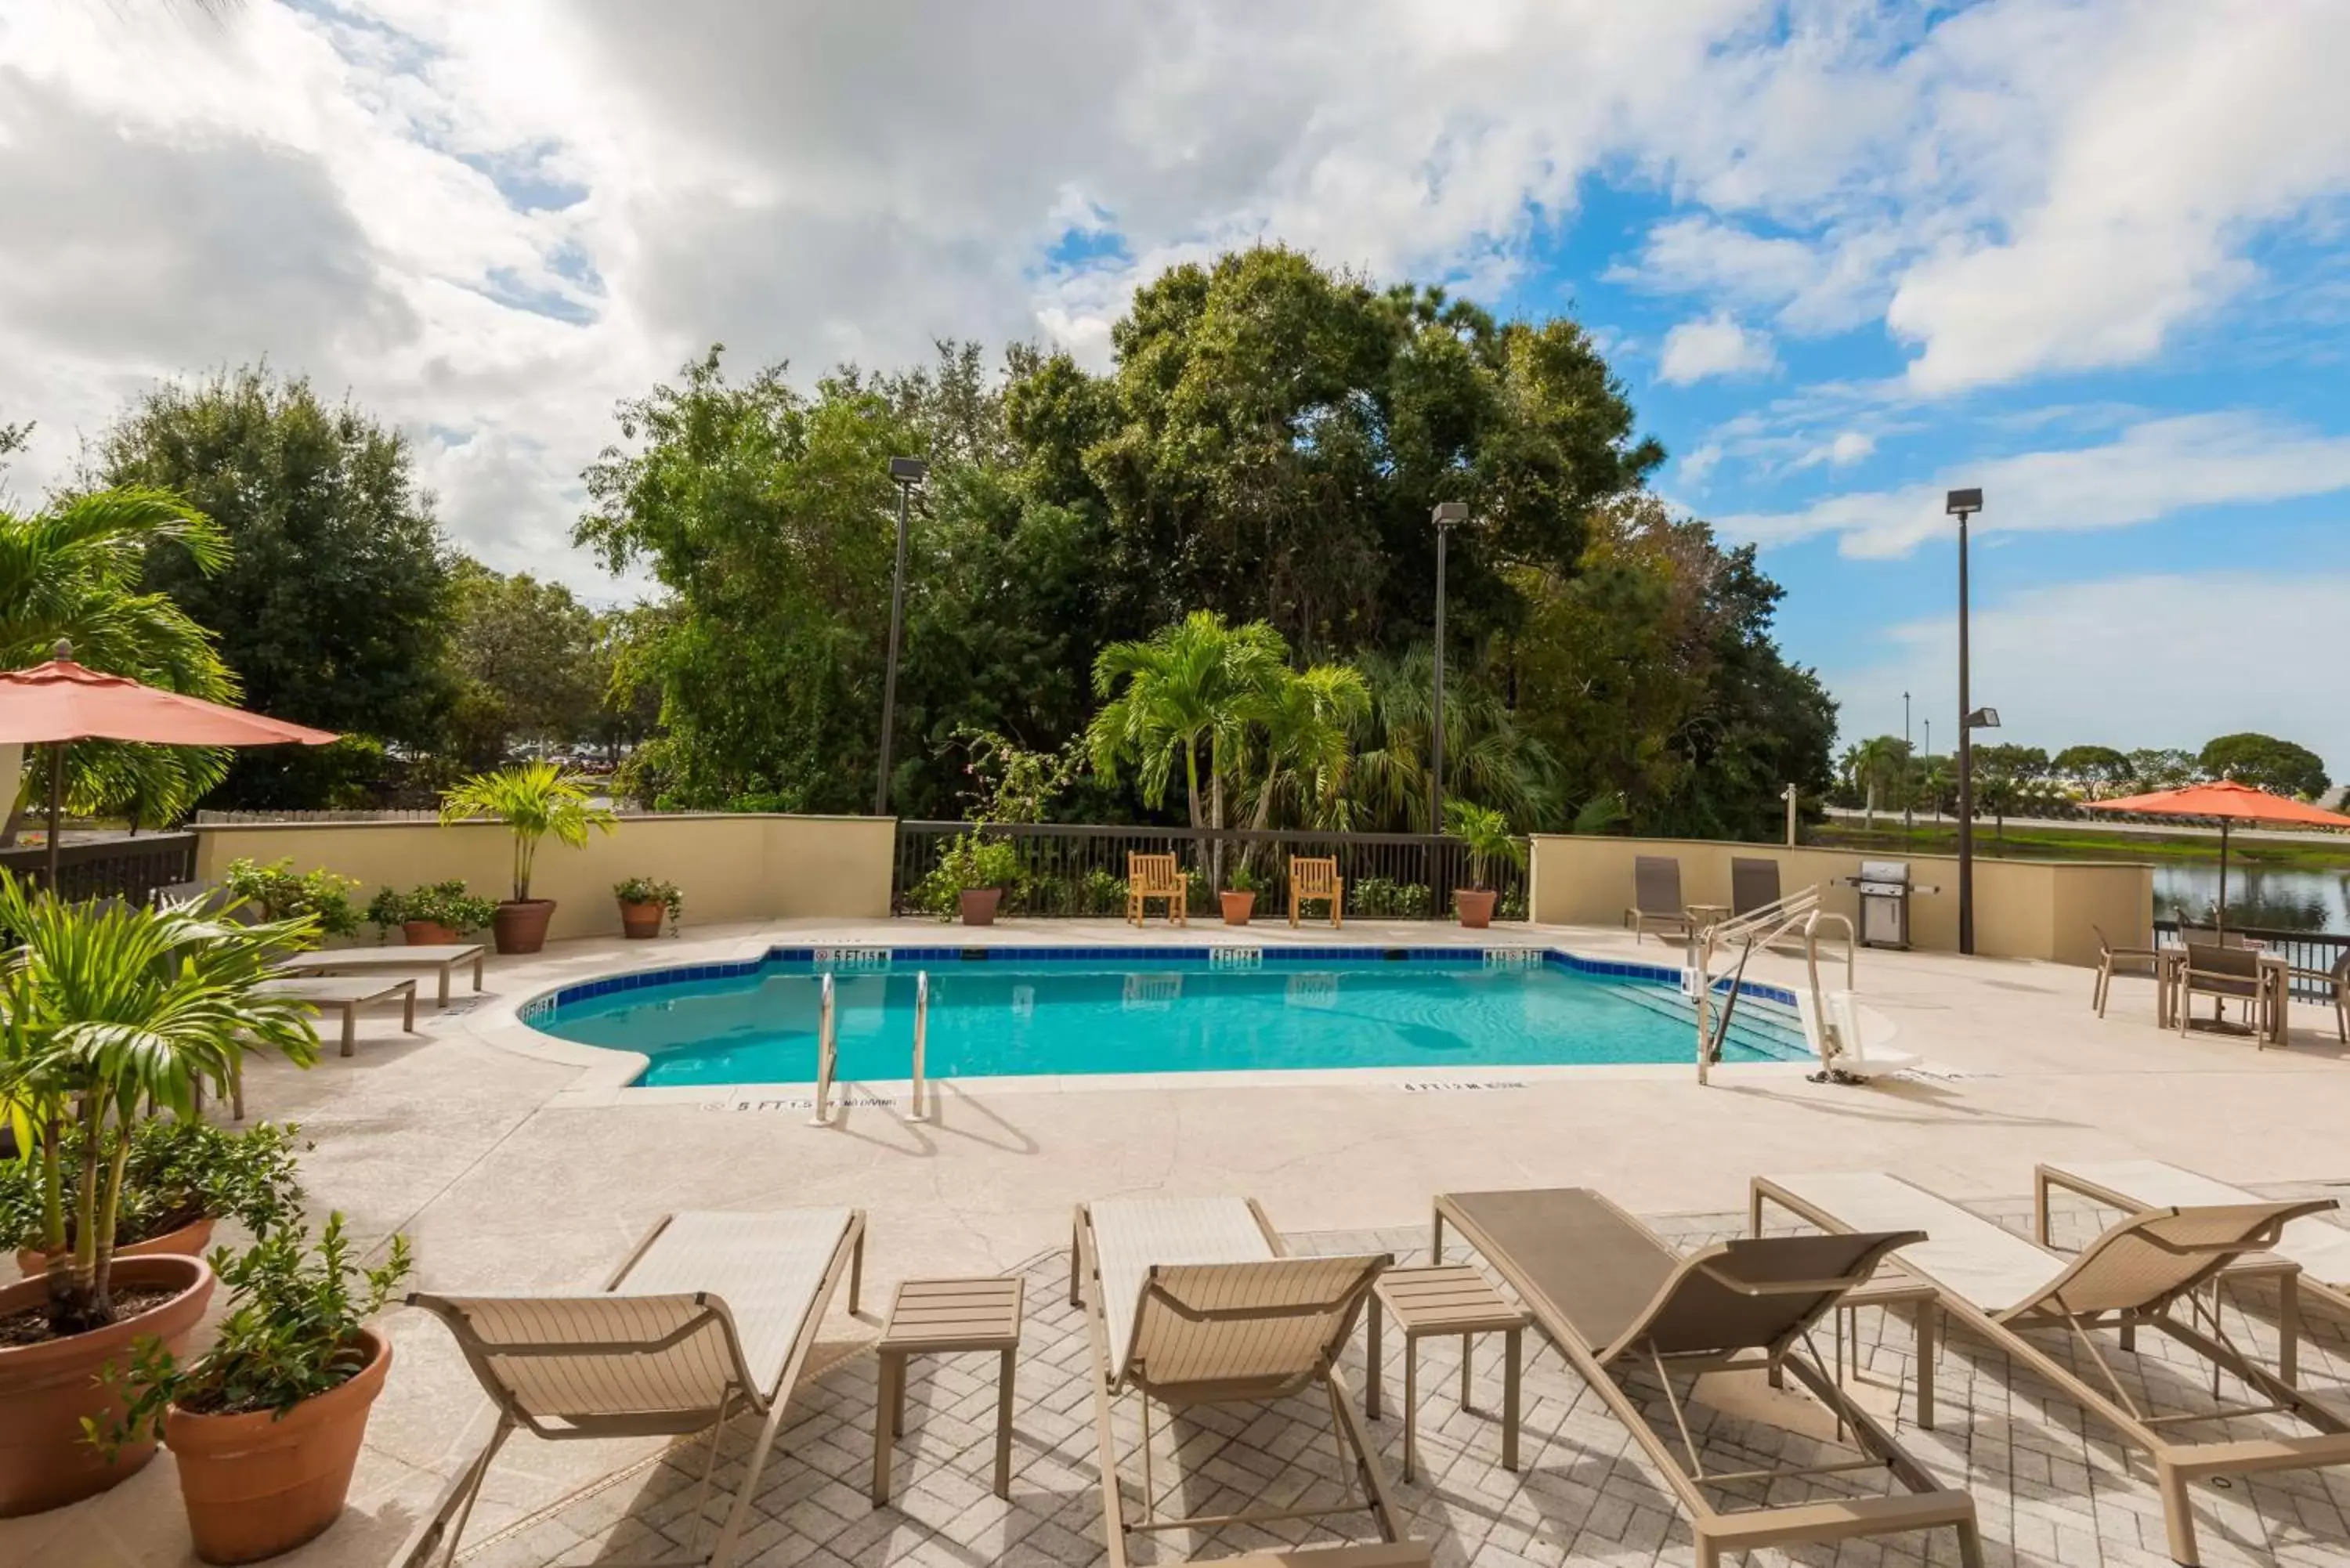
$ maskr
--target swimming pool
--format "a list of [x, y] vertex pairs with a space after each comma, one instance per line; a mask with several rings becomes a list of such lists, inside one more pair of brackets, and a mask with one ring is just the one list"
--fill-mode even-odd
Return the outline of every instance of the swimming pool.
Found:
[[[622, 975], [566, 987], [525, 1007], [523, 1022], [569, 1042], [641, 1053], [650, 1064], [635, 1082], [641, 1086], [809, 1082], [814, 1077], [823, 975], [834, 976], [839, 1078], [848, 1081], [907, 1078], [919, 974], [931, 987], [925, 1057], [931, 1077], [1692, 1062], [1694, 1028], [1672, 969], [1595, 961], [1534, 949], [776, 949], [759, 960]], [[1750, 984], [1726, 1060], [1798, 1060], [1804, 1051], [1784, 993]]]

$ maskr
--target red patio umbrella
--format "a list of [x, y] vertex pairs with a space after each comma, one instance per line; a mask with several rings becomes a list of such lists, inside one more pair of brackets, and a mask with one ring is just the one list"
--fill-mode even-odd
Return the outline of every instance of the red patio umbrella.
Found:
[[283, 743], [324, 744], [338, 738], [334, 734], [148, 686], [129, 678], [89, 670], [70, 659], [70, 644], [60, 640], [50, 661], [25, 670], [0, 672], [0, 742], [52, 746], [48, 807], [47, 887], [57, 888], [65, 751], [69, 742], [96, 739], [192, 746], [243, 746]]
[[2092, 809], [2149, 815], [2215, 818], [2220, 823], [2220, 857], [2219, 925], [2224, 929], [2227, 903], [2227, 872], [2230, 827], [2236, 821], [2350, 829], [2350, 817], [2229, 779], [2105, 801], [2091, 803]]

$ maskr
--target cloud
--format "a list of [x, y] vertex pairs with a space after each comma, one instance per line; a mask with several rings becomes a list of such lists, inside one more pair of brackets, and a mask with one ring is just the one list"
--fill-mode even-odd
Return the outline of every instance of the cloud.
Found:
[[1778, 361], [1769, 334], [1743, 327], [1726, 314], [1677, 324], [1666, 335], [1659, 358], [1659, 380], [1681, 386], [1710, 378], [1765, 373], [1775, 368]]
[[2323, 436], [2247, 413], [2217, 413], [2142, 421], [2100, 446], [2032, 452], [1978, 462], [1898, 490], [1835, 494], [1793, 513], [1733, 514], [1715, 520], [1726, 535], [1772, 545], [1834, 533], [1846, 556], [1903, 556], [1950, 526], [1943, 506], [1948, 488], [1981, 486], [1987, 504], [1972, 524], [1976, 534], [2090, 530], [2128, 526], [2201, 505], [2264, 503], [2350, 490], [2350, 436]]
[[[2198, 748], [2215, 735], [2250, 729], [2293, 739], [2319, 752], [2336, 776], [2350, 773], [2350, 690], [2338, 683], [2245, 680], [2243, 659], [2245, 628], [2257, 627], [2265, 646], [2315, 649], [2338, 643], [2350, 575], [2196, 574], [2128, 576], [2032, 589], [1975, 612], [1970, 624], [1971, 696], [2001, 711], [2002, 740], [2055, 749], [2074, 743]], [[1955, 621], [1946, 617], [1892, 628], [1884, 659], [1825, 676], [1843, 708], [1841, 728], [1846, 737], [1900, 731], [1901, 692], [1909, 691], [1945, 738], [1944, 714], [1955, 715]]]

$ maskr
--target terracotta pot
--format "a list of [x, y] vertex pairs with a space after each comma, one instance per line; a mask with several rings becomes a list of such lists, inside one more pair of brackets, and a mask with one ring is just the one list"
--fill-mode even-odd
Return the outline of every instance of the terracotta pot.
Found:
[[987, 926], [993, 924], [1003, 894], [1003, 889], [995, 888], [963, 890], [959, 896], [960, 912], [962, 923], [971, 926]]
[[665, 904], [660, 900], [631, 901], [623, 899], [619, 901], [624, 936], [631, 940], [657, 938], [667, 912]]
[[[182, 1354], [214, 1291], [217, 1280], [201, 1259], [154, 1255], [117, 1260], [110, 1281], [117, 1291], [135, 1285], [177, 1287], [179, 1294], [151, 1309], [88, 1334], [27, 1345], [0, 1348], [0, 1519], [41, 1511], [106, 1490], [139, 1470], [153, 1457], [153, 1442], [126, 1445], [110, 1463], [83, 1439], [83, 1417], [103, 1422], [120, 1417], [124, 1404], [119, 1394], [97, 1380], [104, 1366], [130, 1364], [133, 1341], [153, 1335], [175, 1355]], [[0, 1287], [0, 1315], [38, 1305], [47, 1299], [45, 1281], [32, 1280]]]
[[409, 920], [402, 923], [404, 942], [411, 946], [452, 945], [461, 940], [459, 934], [452, 929], [439, 922], [428, 920]]
[[506, 900], [498, 903], [492, 921], [495, 951], [503, 955], [536, 953], [543, 949], [549, 922], [556, 909], [556, 901], [550, 899]]
[[1471, 889], [1456, 889], [1454, 898], [1460, 924], [1466, 929], [1484, 929], [1490, 925], [1498, 896], [1493, 890]]
[[[127, 1245], [118, 1245], [115, 1255], [118, 1259], [155, 1256], [202, 1257], [209, 1245], [216, 1222], [212, 1217], [203, 1217], [160, 1236]], [[15, 1257], [23, 1273], [30, 1279], [44, 1273], [47, 1255], [35, 1249], [19, 1249]]]
[[1232, 926], [1247, 926], [1250, 922], [1257, 895], [1253, 891], [1227, 891], [1219, 894], [1223, 922]]
[[382, 1387], [391, 1359], [390, 1345], [374, 1334], [360, 1332], [370, 1358], [362, 1370], [345, 1383], [286, 1411], [228, 1415], [197, 1414], [172, 1406], [166, 1417], [164, 1440], [176, 1459], [179, 1482], [197, 1555], [209, 1564], [245, 1563], [286, 1552], [327, 1531], [342, 1513], [372, 1405]]

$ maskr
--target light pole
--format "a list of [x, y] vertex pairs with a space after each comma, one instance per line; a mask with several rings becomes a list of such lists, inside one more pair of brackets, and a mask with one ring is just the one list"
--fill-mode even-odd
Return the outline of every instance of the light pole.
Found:
[[1970, 688], [1968, 524], [1972, 514], [1983, 508], [1981, 488], [1950, 490], [1946, 497], [1946, 513], [1959, 518], [1958, 554], [1958, 700], [1960, 721], [1958, 749], [1959, 821], [1958, 826], [1958, 939], [1960, 952], [1971, 956], [1974, 950], [1972, 866], [1971, 711]]
[[1437, 562], [1432, 705], [1432, 759], [1430, 829], [1431, 836], [1443, 833], [1444, 724], [1445, 622], [1447, 543], [1450, 528], [1467, 523], [1470, 510], [1464, 502], [1452, 501], [1437, 504], [1430, 516], [1437, 534]]
[[901, 631], [910, 492], [927, 478], [927, 462], [918, 458], [899, 457], [889, 459], [889, 472], [899, 490], [895, 559], [876, 798], [875, 815], [888, 815], [894, 718], [894, 703]]
[[1904, 811], [1905, 839], [1910, 836], [1913, 830], [1914, 793], [1911, 779], [1911, 751], [1910, 746], [1911, 699], [1910, 692], [1904, 691], [1904, 751], [1902, 774]]
[[[1931, 726], [1929, 718], [1923, 721], [1923, 750], [1929, 762], [1932, 754], [1930, 739]], [[1938, 790], [1931, 805], [1935, 826], [1939, 826], [1939, 792]]]

